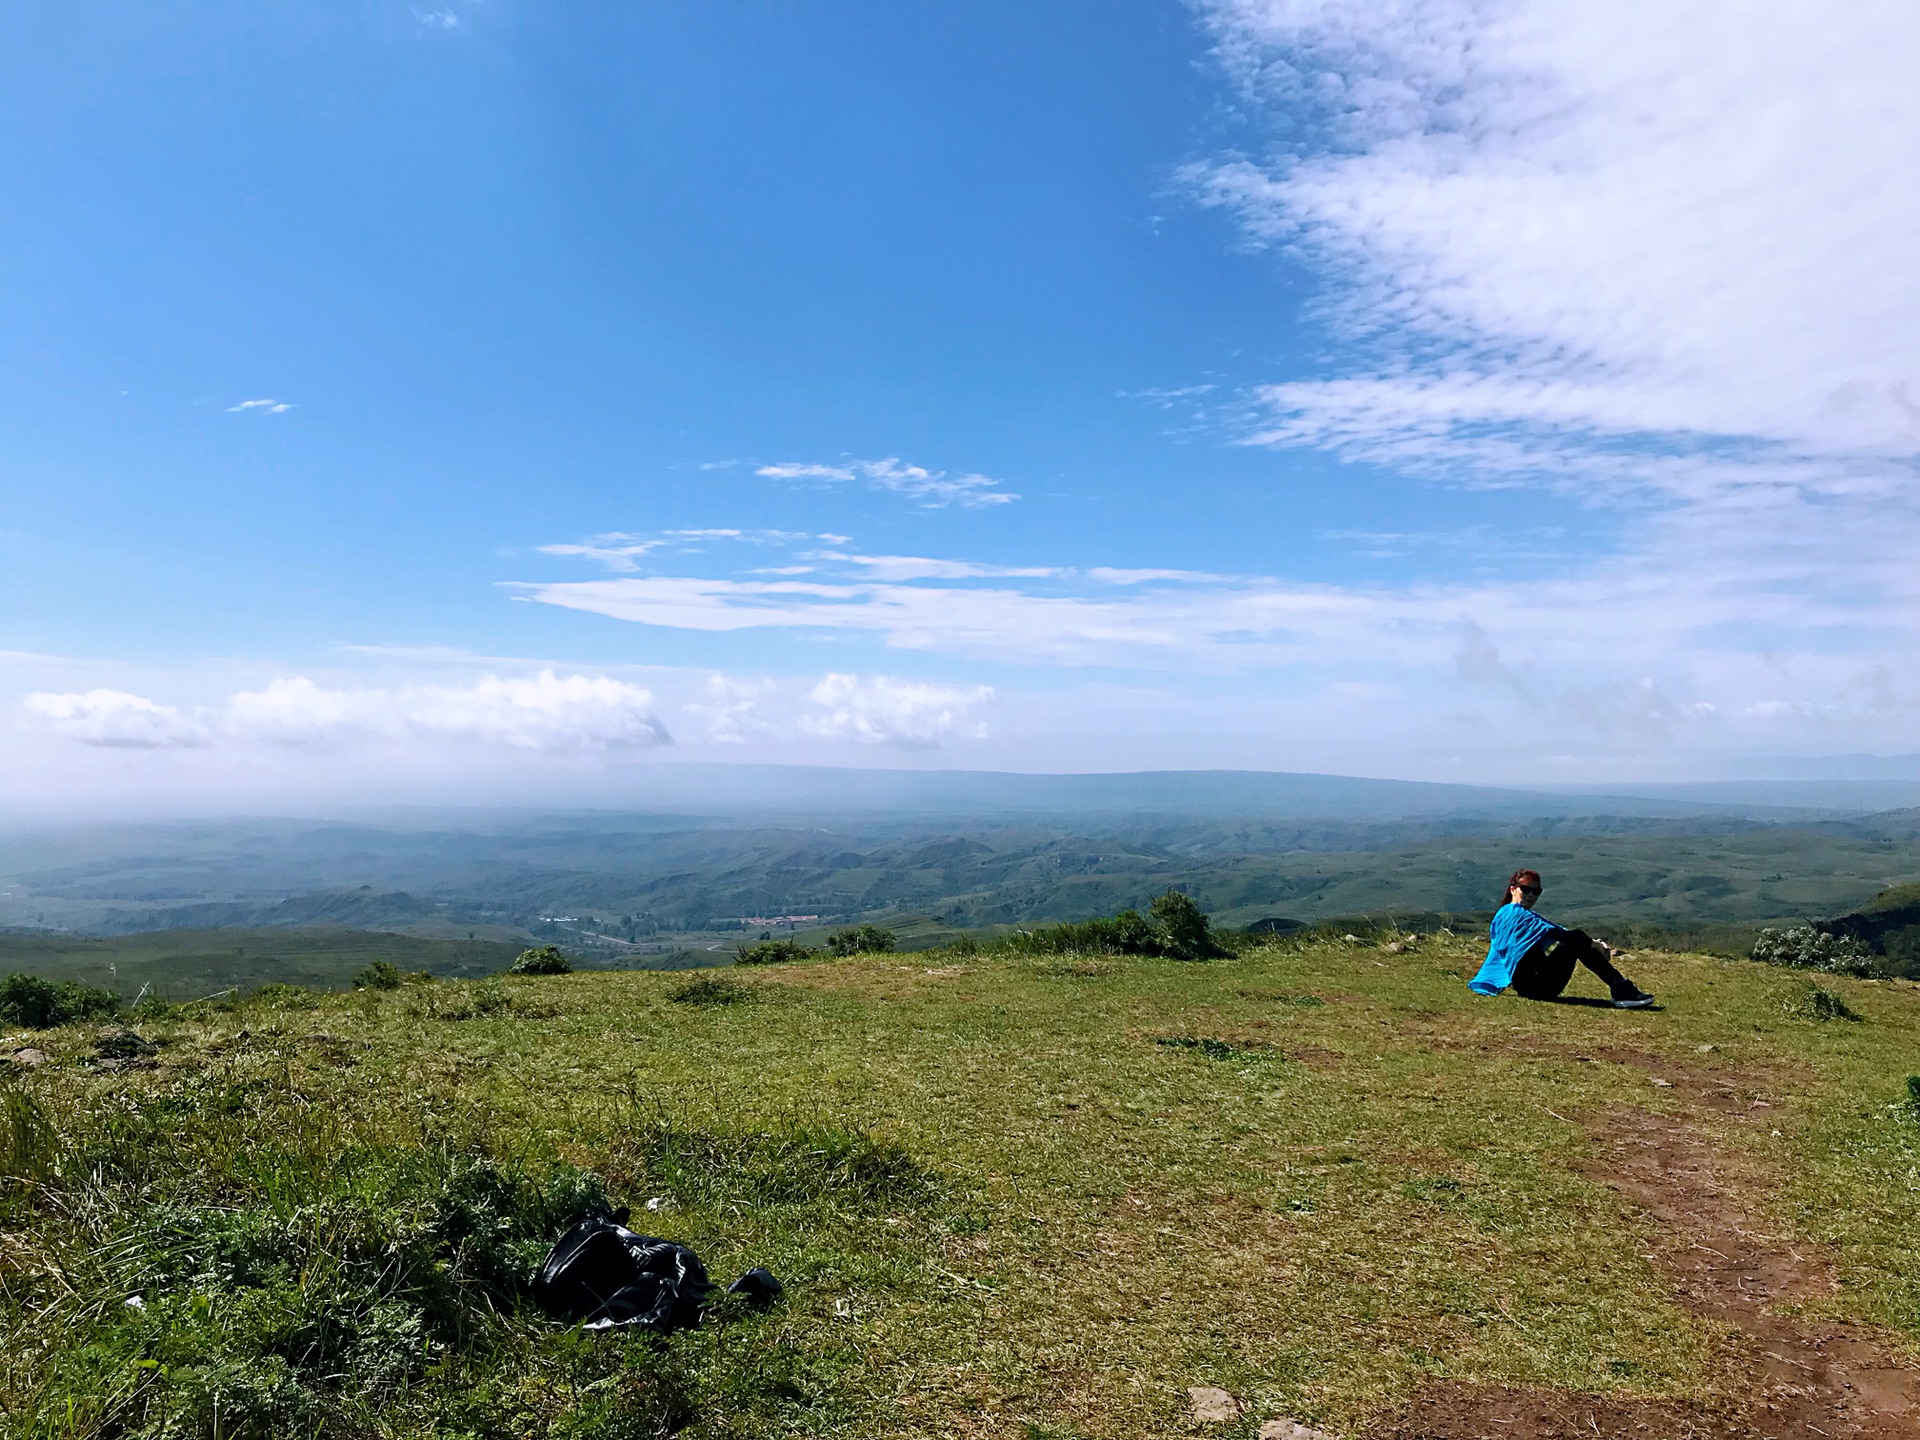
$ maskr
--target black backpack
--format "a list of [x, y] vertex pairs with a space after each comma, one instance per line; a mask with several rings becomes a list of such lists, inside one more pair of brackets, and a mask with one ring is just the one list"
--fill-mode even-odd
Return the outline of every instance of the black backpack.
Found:
[[[551, 1318], [591, 1330], [639, 1327], [662, 1335], [699, 1325], [712, 1285], [699, 1255], [674, 1241], [638, 1234], [607, 1217], [589, 1217], [574, 1224], [554, 1245], [530, 1284], [534, 1301]], [[771, 1304], [783, 1294], [781, 1284], [767, 1271], [757, 1268], [746, 1273], [728, 1289], [759, 1309]]]
[[672, 1241], [638, 1234], [605, 1217], [590, 1217], [577, 1222], [556, 1243], [534, 1277], [531, 1288], [535, 1302], [552, 1318], [592, 1329], [636, 1327], [663, 1334], [697, 1325], [711, 1285], [703, 1264], [693, 1251]]

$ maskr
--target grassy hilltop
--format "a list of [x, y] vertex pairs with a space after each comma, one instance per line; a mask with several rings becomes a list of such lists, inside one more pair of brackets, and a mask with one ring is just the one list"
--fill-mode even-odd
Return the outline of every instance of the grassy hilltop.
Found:
[[[1893, 1434], [1862, 1409], [1909, 1383], [1920, 1334], [1920, 1128], [1907, 1093], [1920, 985], [1820, 978], [1701, 956], [1637, 954], [1627, 966], [1666, 1006], [1645, 1014], [1470, 996], [1474, 943], [1440, 936], [1403, 948], [1322, 938], [1215, 961], [930, 953], [688, 975], [620, 973], [434, 983], [324, 997], [289, 989], [142, 1018], [134, 1041], [92, 1025], [6, 1035], [0, 1110], [0, 1427], [24, 1436], [1009, 1436], [1025, 1440], [1195, 1434], [1246, 1440], [1283, 1415], [1342, 1435], [1761, 1434], [1760, 1411], [1835, 1433]], [[693, 1245], [720, 1281], [762, 1263], [788, 1283], [787, 1302], [767, 1315], [727, 1317], [666, 1342], [573, 1333], [524, 1309], [517, 1284], [567, 1218], [602, 1199], [635, 1207], [635, 1224]], [[1788, 1366], [1877, 1366], [1878, 1386], [1825, 1392]], [[1226, 1391], [1226, 1419], [1197, 1418], [1194, 1386]]]

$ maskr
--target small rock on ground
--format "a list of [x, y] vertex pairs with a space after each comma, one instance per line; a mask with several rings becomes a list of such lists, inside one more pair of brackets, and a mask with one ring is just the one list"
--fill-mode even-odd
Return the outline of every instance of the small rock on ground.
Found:
[[1229, 1392], [1215, 1387], [1195, 1386], [1188, 1388], [1194, 1418], [1205, 1422], [1226, 1422], [1239, 1418], [1240, 1404]]
[[1333, 1435], [1289, 1419], [1279, 1418], [1265, 1421], [1258, 1432], [1259, 1440], [1337, 1440]]

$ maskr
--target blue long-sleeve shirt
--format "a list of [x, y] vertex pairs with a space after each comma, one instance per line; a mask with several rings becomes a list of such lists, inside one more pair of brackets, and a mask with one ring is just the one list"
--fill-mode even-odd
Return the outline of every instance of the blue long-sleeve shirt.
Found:
[[1496, 995], [1510, 985], [1521, 959], [1541, 940], [1559, 932], [1562, 928], [1520, 904], [1508, 903], [1495, 912], [1491, 923], [1489, 948], [1482, 967], [1469, 983], [1471, 990], [1482, 995]]

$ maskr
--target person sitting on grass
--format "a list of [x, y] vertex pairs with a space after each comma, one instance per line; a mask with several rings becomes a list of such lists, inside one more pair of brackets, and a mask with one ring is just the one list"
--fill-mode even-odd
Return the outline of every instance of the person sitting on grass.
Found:
[[1642, 991], [1613, 966], [1610, 947], [1579, 930], [1567, 930], [1533, 912], [1542, 890], [1542, 879], [1536, 870], [1516, 870], [1508, 882], [1507, 900], [1493, 915], [1486, 961], [1468, 985], [1476, 994], [1492, 996], [1511, 986], [1517, 994], [1529, 999], [1550, 1000], [1559, 997], [1571, 978], [1577, 964], [1583, 965], [1607, 984], [1614, 1008], [1648, 1008], [1655, 997]]

